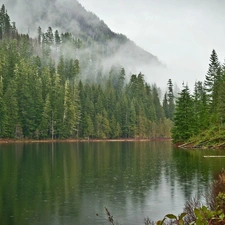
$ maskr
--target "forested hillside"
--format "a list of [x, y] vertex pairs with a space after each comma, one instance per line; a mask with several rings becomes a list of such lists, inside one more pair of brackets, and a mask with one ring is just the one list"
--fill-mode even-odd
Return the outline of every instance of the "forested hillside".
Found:
[[165, 95], [163, 106], [161, 105], [156, 85], [151, 85], [145, 82], [144, 76], [141, 72], [137, 74], [133, 74], [126, 80], [126, 72], [123, 65], [111, 65], [109, 73], [96, 68], [96, 62], [101, 59], [102, 54], [98, 54], [98, 49], [91, 51], [92, 55], [84, 50], [88, 42], [77, 38], [69, 32], [63, 33], [50, 27], [45, 31], [38, 27], [36, 38], [32, 38], [28, 35], [18, 33], [15, 23], [11, 23], [10, 18], [3, 4], [0, 11], [0, 134], [0, 138], [37, 139], [94, 138], [137, 138], [170, 137], [171, 122], [174, 108], [173, 85], [171, 79], [168, 83], [168, 91]]
[[[138, 73], [141, 71], [148, 74], [148, 81], [152, 82], [156, 80], [154, 74], [156, 72], [162, 76], [166, 73], [167, 69], [156, 57], [138, 46], [124, 35], [115, 33], [101, 20], [93, 13], [88, 11], [76, 0], [48, 0], [47, 2], [43, 0], [35, 0], [31, 1], [23, 0], [18, 1], [14, 0], [12, 5], [8, 0], [6, 7], [9, 5], [13, 18], [18, 18], [17, 27], [25, 33], [27, 33], [32, 37], [36, 37], [38, 27], [41, 27], [44, 32], [50, 27], [54, 30], [58, 30], [60, 35], [64, 33], [64, 39], [73, 39], [79, 47], [74, 50], [69, 44], [64, 42], [64, 52], [66, 52], [65, 56], [71, 58], [75, 58], [79, 60], [82, 68], [81, 72], [83, 77], [92, 81], [94, 81], [97, 73], [104, 72], [109, 72], [112, 64], [119, 64], [123, 66], [127, 73], [126, 79], [129, 79], [130, 73]], [[86, 65], [85, 65], [80, 61], [85, 61], [86, 64], [92, 64], [88, 66], [92, 72], [91, 77]]]
[[173, 136], [174, 142], [186, 142], [198, 147], [206, 146], [207, 147], [225, 147], [225, 64], [221, 64], [218, 59], [217, 53], [214, 49], [210, 57], [210, 62], [207, 74], [204, 82], [196, 81], [193, 94], [191, 94], [188, 85], [184, 85], [176, 104], [175, 116], [174, 121]]

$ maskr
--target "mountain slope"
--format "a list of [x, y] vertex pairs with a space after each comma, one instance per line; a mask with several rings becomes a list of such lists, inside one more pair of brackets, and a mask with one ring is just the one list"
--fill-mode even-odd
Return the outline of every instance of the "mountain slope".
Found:
[[[121, 34], [117, 34], [111, 30], [107, 25], [94, 14], [85, 10], [85, 9], [80, 3], [75, 0], [48, 0], [50, 1], [38, 0], [31, 1], [25, 0], [9, 0], [5, 6], [9, 10], [12, 20], [18, 21], [16, 25], [19, 31], [25, 33], [29, 32], [29, 35], [33, 36], [37, 36], [37, 29], [40, 25], [41, 29], [46, 31], [49, 26], [56, 31], [56, 28], [60, 32], [67, 32], [72, 33], [73, 36], [82, 40], [86, 47], [86, 51], [90, 55], [96, 55], [96, 51], [100, 55], [101, 61], [101, 66], [106, 69], [108, 69], [114, 64], [118, 64], [124, 67], [128, 73], [138, 73], [141, 71], [146, 74], [151, 74], [150, 81], [154, 81], [153, 76], [157, 73], [163, 74], [165, 67], [156, 57], [139, 47], [125, 36]], [[78, 57], [79, 53], [75, 55]], [[98, 58], [98, 65], [99, 63], [99, 56]]]

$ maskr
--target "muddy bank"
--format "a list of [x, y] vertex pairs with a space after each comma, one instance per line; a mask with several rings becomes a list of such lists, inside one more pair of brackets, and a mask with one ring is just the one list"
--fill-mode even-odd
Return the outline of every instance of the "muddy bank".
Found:
[[167, 138], [155, 138], [147, 139], [129, 138], [125, 138], [123, 139], [59, 139], [48, 139], [44, 140], [26, 139], [18, 139], [20, 140], [12, 139], [0, 139], [0, 144], [9, 143], [44, 143], [61, 142], [133, 142], [137, 141], [141, 142], [148, 141], [170, 141], [173, 139]]

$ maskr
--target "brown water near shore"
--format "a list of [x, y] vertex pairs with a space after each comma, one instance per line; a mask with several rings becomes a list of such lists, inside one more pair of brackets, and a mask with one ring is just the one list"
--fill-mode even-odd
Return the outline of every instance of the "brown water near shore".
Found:
[[148, 139], [138, 138], [124, 138], [122, 139], [45, 139], [41, 140], [29, 139], [0, 139], [0, 144], [7, 143], [43, 143], [60, 142], [132, 142], [155, 141], [170, 141], [173, 139], [169, 138], [152, 138]]

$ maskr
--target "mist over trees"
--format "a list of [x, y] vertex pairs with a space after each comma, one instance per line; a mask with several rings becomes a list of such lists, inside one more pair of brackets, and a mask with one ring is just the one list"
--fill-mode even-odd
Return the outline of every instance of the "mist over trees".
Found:
[[[91, 12], [89, 12], [76, 0], [50, 0], [47, 2], [43, 0], [35, 0], [31, 1], [23, 0], [11, 0], [6, 3], [11, 16], [17, 23], [17, 27], [20, 32], [28, 33], [30, 37], [36, 38], [37, 28], [41, 27], [44, 32], [50, 27], [54, 30], [57, 30], [61, 33], [67, 34], [66, 38], [72, 38], [81, 41], [82, 48], [75, 51], [69, 45], [64, 45], [64, 47], [67, 57], [73, 58], [77, 58], [81, 64], [81, 59], [85, 57], [92, 62], [93, 69], [96, 70], [101, 66], [103, 71], [108, 73], [113, 63], [114, 64], [119, 64], [123, 66], [126, 71], [126, 79], [129, 80], [130, 74], [134, 73], [138, 74], [141, 70], [146, 75], [145, 79], [149, 82], [157, 82], [157, 76], [154, 76], [155, 73], [160, 74], [160, 77], [168, 76], [167, 70], [166, 66], [161, 63], [157, 57], [146, 51], [138, 46], [124, 35], [113, 32], [98, 16]], [[88, 79], [93, 78], [93, 76], [89, 76], [89, 71], [82, 70], [82, 74], [88, 77]], [[165, 86], [167, 82], [159, 84]]]
[[[77, 15], [77, 20], [83, 30], [76, 34], [69, 32], [63, 32], [50, 26], [44, 31], [40, 26], [36, 28], [36, 34], [33, 38], [26, 34], [22, 34], [18, 32], [15, 22], [11, 22], [10, 18], [4, 5], [1, 6], [0, 14], [0, 138], [23, 138], [46, 139], [85, 138], [148, 138], [171, 137], [171, 128], [174, 142], [184, 142], [195, 138], [201, 143], [209, 139], [215, 142], [223, 140], [225, 116], [224, 88], [225, 72], [225, 66], [218, 61], [217, 53], [213, 49], [210, 59], [209, 68], [204, 82], [196, 81], [193, 93], [190, 92], [188, 85], [184, 85], [177, 98], [174, 89], [174, 84], [170, 78], [167, 83], [167, 90], [162, 99], [159, 95], [159, 88], [155, 85], [148, 84], [143, 73], [129, 73], [123, 64], [112, 63], [116, 61], [108, 61], [108, 70], [104, 68], [103, 60], [116, 52], [115, 45], [128, 56], [131, 42], [124, 36], [113, 33], [110, 29], [93, 14], [89, 14], [83, 9], [87, 14]], [[94, 30], [89, 20], [85, 21], [88, 14], [100, 25]], [[110, 48], [108, 44], [115, 42]], [[78, 4], [78, 8], [82, 6]]]
[[[173, 115], [173, 98], [172, 81], [168, 81], [168, 92], [165, 97], [164, 108], [161, 104], [158, 93], [157, 85], [150, 85], [146, 82], [142, 73], [127, 75], [123, 65], [111, 65], [111, 69], [107, 72], [102, 69], [101, 65], [97, 63], [102, 59], [102, 53], [97, 46], [91, 53], [85, 51], [85, 46], [92, 43], [85, 33], [81, 39], [68, 32], [62, 33], [49, 27], [44, 31], [38, 26], [36, 38], [32, 38], [27, 35], [18, 33], [15, 23], [11, 23], [10, 18], [3, 4], [0, 13], [0, 120], [0, 138], [23, 138], [46, 139], [83, 138], [137, 138], [170, 137], [170, 131]], [[66, 54], [69, 48], [71, 54]]]

